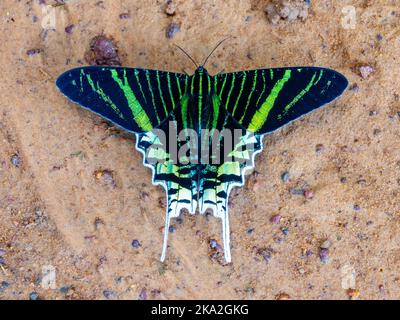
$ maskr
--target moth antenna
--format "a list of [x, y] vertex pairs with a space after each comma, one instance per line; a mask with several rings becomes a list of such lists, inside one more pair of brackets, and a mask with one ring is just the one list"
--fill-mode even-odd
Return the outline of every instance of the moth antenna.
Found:
[[182, 48], [178, 45], [174, 44], [174, 46], [175, 46], [183, 52], [193, 63], [196, 67], [197, 69], [198, 67], [198, 65], [194, 59]]
[[218, 42], [218, 43], [207, 57], [202, 65], [204, 67], [210, 57], [219, 46], [225, 41], [233, 37], [231, 36], [230, 36], [226, 38]]

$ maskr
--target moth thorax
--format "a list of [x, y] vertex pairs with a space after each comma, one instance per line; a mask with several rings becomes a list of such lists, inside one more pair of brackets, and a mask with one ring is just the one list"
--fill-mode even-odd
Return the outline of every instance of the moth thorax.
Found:
[[192, 95], [200, 98], [209, 95], [209, 92], [211, 88], [211, 79], [207, 71], [201, 67], [196, 70], [192, 77], [191, 90]]

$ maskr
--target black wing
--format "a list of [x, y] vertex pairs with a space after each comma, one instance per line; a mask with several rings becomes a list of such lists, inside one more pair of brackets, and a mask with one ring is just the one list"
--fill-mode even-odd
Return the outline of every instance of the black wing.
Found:
[[138, 133], [150, 131], [167, 118], [169, 114], [179, 102], [185, 90], [188, 77], [182, 74], [152, 70], [130, 68], [93, 66], [78, 68], [67, 71], [58, 78], [56, 83], [61, 92], [74, 102], [96, 113], [126, 130]]
[[248, 130], [258, 134], [264, 134], [273, 131], [298, 118], [332, 101], [343, 93], [348, 85], [348, 81], [342, 74], [330, 69], [314, 67], [293, 67], [289, 68], [263, 69], [215, 75], [215, 90], [221, 101], [221, 105], [225, 107], [237, 122]]

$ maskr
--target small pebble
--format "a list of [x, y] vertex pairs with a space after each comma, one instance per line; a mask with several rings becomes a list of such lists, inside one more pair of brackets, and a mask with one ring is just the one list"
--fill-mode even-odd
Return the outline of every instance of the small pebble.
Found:
[[360, 295], [360, 291], [356, 289], [348, 289], [347, 292], [347, 296], [348, 294], [349, 298], [354, 299], [358, 298]]
[[142, 288], [139, 294], [138, 300], [147, 300], [147, 293], [146, 288]]
[[174, 37], [176, 33], [180, 31], [180, 26], [178, 24], [174, 23], [170, 23], [167, 28], [166, 31], [166, 36], [169, 40], [170, 39]]
[[340, 182], [344, 184], [347, 183], [347, 178], [346, 177], [342, 177], [340, 180]]
[[171, 16], [175, 15], [176, 11], [176, 7], [175, 3], [171, 0], [168, 0], [165, 7], [165, 13], [170, 16]]
[[100, 227], [105, 225], [105, 223], [101, 218], [97, 217], [96, 217], [94, 222], [94, 226], [97, 231]]
[[288, 182], [289, 180], [289, 172], [285, 171], [285, 172], [281, 174], [281, 180], [284, 182]]
[[330, 248], [332, 244], [330, 240], [326, 240], [321, 244], [320, 248], [323, 249], [328, 249]]
[[364, 79], [368, 78], [373, 72], [375, 72], [374, 68], [370, 66], [361, 66], [359, 69], [361, 77]]
[[36, 55], [42, 52], [41, 51], [40, 49], [30, 49], [28, 50], [27, 50], [26, 54], [31, 57]]
[[275, 296], [275, 300], [290, 300], [291, 298], [289, 294], [285, 293], [280, 293]]
[[216, 240], [212, 239], [211, 239], [209, 243], [210, 247], [213, 249], [218, 252], [223, 252], [223, 250], [221, 246]]
[[117, 296], [115, 292], [109, 289], [107, 289], [103, 291], [103, 294], [105, 298], [111, 300], [116, 299]]
[[94, 37], [91, 41], [90, 47], [91, 51], [86, 54], [85, 58], [89, 64], [104, 65], [120, 65], [121, 63], [118, 54], [118, 50], [112, 39], [106, 37], [102, 35]]
[[12, 155], [10, 160], [13, 165], [18, 168], [19, 166], [20, 168], [21, 163], [21, 159], [18, 154], [13, 154], [15, 155]]
[[114, 177], [114, 172], [110, 170], [98, 170], [94, 172], [94, 175], [97, 180], [102, 182], [104, 184], [110, 186], [114, 188], [116, 187], [116, 183]]
[[9, 287], [11, 285], [6, 281], [2, 281], [0, 284], [0, 291]]
[[286, 237], [289, 233], [289, 229], [287, 228], [282, 228], [281, 231]]
[[100, 57], [106, 59], [111, 59], [116, 57], [117, 55], [117, 51], [112, 41], [111, 40], [104, 37], [100, 37], [94, 42], [93, 49], [98, 57]]
[[315, 148], [315, 150], [318, 155], [322, 153], [325, 149], [324, 145], [322, 144], [317, 144]]
[[121, 20], [125, 20], [130, 18], [130, 14], [128, 13], [121, 13], [119, 16], [119, 17]]
[[359, 92], [359, 87], [357, 83], [355, 83], [351, 85], [348, 90], [355, 92]]
[[305, 255], [308, 259], [310, 257], [313, 256], [313, 251], [309, 249], [307, 251], [306, 249]]
[[141, 245], [139, 241], [140, 240], [135, 239], [131, 242], [133, 243], [131, 244], [133, 248], [137, 249], [137, 248], [141, 247]]
[[279, 224], [281, 219], [281, 215], [275, 215], [270, 218], [270, 222], [273, 224]]
[[312, 190], [305, 190], [304, 193], [304, 197], [307, 199], [312, 199], [314, 196], [314, 194]]
[[360, 241], [364, 241], [368, 239], [368, 235], [364, 233], [359, 233], [358, 232], [357, 237]]
[[325, 264], [329, 262], [329, 250], [327, 249], [321, 249], [319, 254], [321, 262]]
[[31, 292], [29, 296], [29, 300], [38, 300], [39, 298], [39, 297], [38, 293], [34, 292]]
[[70, 25], [65, 28], [65, 32], [68, 34], [72, 34], [73, 30], [75, 26], [72, 24]]
[[144, 201], [148, 201], [150, 197], [149, 193], [145, 191], [141, 191], [140, 195], [140, 199]]
[[267, 264], [271, 261], [272, 257], [272, 253], [271, 250], [267, 249], [262, 249], [257, 252], [257, 253], [262, 256], [264, 260]]
[[0, 265], [5, 265], [6, 263], [5, 264], [5, 259], [2, 257], [0, 257]]
[[166, 204], [165, 205], [166, 199], [163, 197], [159, 197], [157, 202], [159, 207], [161, 208], [165, 208]]
[[246, 231], [247, 235], [252, 235], [253, 234], [255, 229], [253, 228], [251, 228]]
[[272, 24], [278, 24], [281, 20], [290, 21], [294, 21], [298, 19], [302, 20], [302, 21], [306, 20], [310, 6], [310, 1], [290, 1], [272, 0], [265, 9], [265, 11], [269, 20]]
[[295, 188], [290, 188], [289, 191], [292, 195], [304, 195], [304, 191], [303, 189]]
[[175, 226], [171, 225], [169, 227], [169, 233], [175, 233], [176, 229]]
[[360, 211], [361, 209], [359, 205], [358, 204], [354, 204], [353, 207], [354, 210], [356, 211]]
[[68, 292], [71, 288], [71, 286], [65, 286], [63, 287], [62, 287], [58, 290], [63, 294], [67, 294]]
[[0, 249], [0, 257], [4, 256], [6, 253], [7, 252], [3, 249]]
[[374, 129], [373, 131], [373, 135], [375, 135], [375, 136], [381, 133], [381, 130], [379, 129]]

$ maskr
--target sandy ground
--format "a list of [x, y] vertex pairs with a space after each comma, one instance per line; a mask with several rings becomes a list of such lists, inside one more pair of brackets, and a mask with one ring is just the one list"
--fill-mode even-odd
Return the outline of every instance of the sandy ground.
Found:
[[[164, 11], [165, 1], [72, 1], [46, 8], [46, 1], [32, 0], [28, 1], [2, 0], [0, 4], [0, 61], [1, 65], [0, 102], [0, 299], [283, 299], [392, 299], [400, 297], [400, 201], [400, 106], [399, 95], [400, 9], [396, 0], [312, 1], [307, 20], [281, 21], [275, 26], [268, 20], [264, 10], [269, 1], [246, 0], [236, 1], [176, 1], [176, 15], [168, 16]], [[209, 243], [211, 238], [220, 241], [220, 223], [213, 217], [183, 215], [182, 221], [173, 221], [176, 230], [170, 237], [168, 257], [164, 265], [159, 262], [162, 240], [164, 190], [151, 185], [151, 172], [142, 165], [141, 154], [134, 149], [135, 139], [115, 130], [99, 118], [67, 101], [56, 89], [54, 81], [61, 72], [83, 64], [92, 38], [102, 34], [114, 38], [123, 65], [191, 72], [194, 66], [172, 44], [180, 44], [198, 60], [202, 60], [217, 41], [229, 35], [235, 36], [211, 58], [209, 73], [273, 66], [316, 65], [334, 68], [348, 76], [352, 87], [337, 102], [267, 137], [264, 141], [265, 150], [257, 159], [256, 170], [244, 187], [231, 194], [232, 264], [224, 265], [219, 257], [214, 258]], [[348, 5], [356, 7], [355, 29], [344, 28], [342, 8]], [[166, 29], [173, 22], [181, 29], [170, 39], [166, 37]], [[50, 275], [43, 272], [47, 268], [55, 270], [55, 280], [48, 289], [44, 284]], [[373, 73], [362, 77], [360, 71], [363, 66], [372, 67]], [[135, 238], [141, 244], [137, 249], [130, 245]], [[305, 197], [301, 191], [306, 189], [313, 192]], [[288, 172], [283, 182], [281, 175]]]

